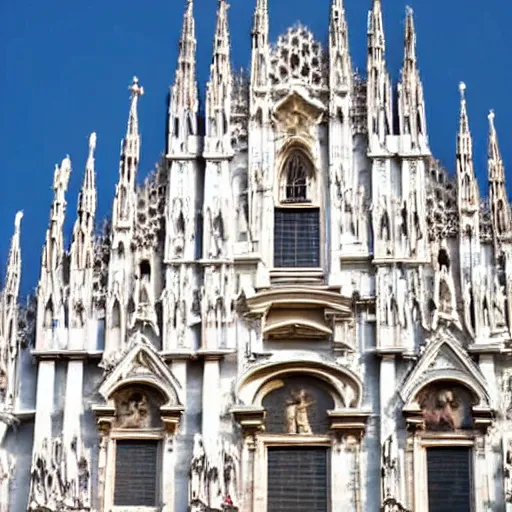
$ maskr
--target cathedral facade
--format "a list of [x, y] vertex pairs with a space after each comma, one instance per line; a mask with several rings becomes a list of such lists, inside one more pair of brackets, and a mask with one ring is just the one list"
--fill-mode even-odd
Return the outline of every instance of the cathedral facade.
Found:
[[449, 175], [432, 155], [429, 143], [412, 10], [406, 12], [403, 68], [396, 88], [387, 74], [381, 0], [374, 0], [368, 19], [368, 56], [366, 77], [353, 73], [343, 1], [332, 0], [327, 46], [319, 43], [308, 29], [298, 24], [270, 44], [267, 0], [255, 0], [250, 73], [234, 73], [231, 67], [227, 0], [219, 0], [211, 66], [204, 111], [200, 113], [196, 71], [196, 41], [193, 0], [186, 0], [177, 71], [170, 96], [166, 153], [155, 170], [141, 185], [136, 182], [141, 148], [137, 110], [143, 107], [143, 87], [134, 78], [111, 218], [97, 232], [95, 170], [96, 135], [92, 133], [70, 248], [64, 245], [63, 227], [71, 162], [68, 156], [55, 168], [52, 205], [36, 295], [24, 305], [19, 302], [21, 213], [17, 214], [0, 306], [0, 512], [209, 512], [213, 511], [248, 512], [494, 512], [512, 510], [512, 223], [493, 114], [489, 113], [488, 199], [483, 200], [475, 176], [465, 90], [462, 82], [455, 174]]

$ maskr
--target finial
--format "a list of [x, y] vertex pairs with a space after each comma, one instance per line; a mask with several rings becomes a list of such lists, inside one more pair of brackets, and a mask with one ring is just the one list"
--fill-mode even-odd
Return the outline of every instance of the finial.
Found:
[[97, 139], [97, 135], [96, 132], [94, 132], [90, 134], [89, 141], [89, 153], [91, 156], [94, 152], [96, 148]]
[[19, 231], [22, 219], [24, 214], [22, 210], [21, 210], [17, 212], [15, 216], [15, 221], [14, 223], [16, 232], [17, 231]]
[[406, 16], [410, 16], [409, 17], [413, 16], [414, 12], [412, 7], [407, 5], [406, 8]]
[[465, 99], [465, 95], [466, 85], [465, 83], [461, 81], [459, 84], [459, 89], [462, 101], [463, 100]]
[[488, 117], [489, 120], [492, 124], [494, 122], [495, 114], [494, 110], [492, 108], [489, 112]]
[[129, 88], [129, 89], [132, 93], [132, 95], [137, 96], [142, 96], [144, 93], [144, 89], [143, 87], [139, 85], [139, 80], [137, 76], [133, 76], [132, 84]]

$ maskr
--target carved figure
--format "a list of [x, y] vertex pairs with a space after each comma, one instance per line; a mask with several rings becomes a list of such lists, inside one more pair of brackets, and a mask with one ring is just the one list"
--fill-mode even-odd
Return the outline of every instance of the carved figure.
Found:
[[397, 498], [398, 477], [397, 472], [397, 463], [396, 442], [394, 442], [393, 436], [390, 435], [384, 442], [382, 447], [381, 468], [381, 475], [382, 495], [383, 499], [390, 498], [390, 497]]
[[296, 396], [292, 396], [292, 399], [287, 404], [286, 408], [287, 430], [289, 434], [298, 434], [309, 435], [313, 433], [309, 422], [308, 411], [309, 407], [316, 402], [308, 400], [307, 392], [305, 390], [301, 390]]
[[207, 501], [205, 492], [206, 484], [207, 459], [201, 434], [197, 433], [194, 436], [194, 440], [193, 457], [191, 462], [189, 492], [189, 498], [191, 505], [203, 504], [203, 505], [207, 506]]
[[148, 401], [146, 396], [140, 392], [135, 392], [130, 394], [127, 400], [123, 401], [119, 404], [118, 423], [120, 428], [149, 428], [151, 423], [150, 411]]
[[85, 455], [82, 451], [82, 446], [78, 438], [74, 437], [65, 452], [61, 438], [56, 438], [49, 442], [46, 438], [42, 441], [40, 450], [35, 453], [32, 464], [30, 492], [29, 496], [28, 509], [33, 511], [48, 510], [78, 510], [83, 511], [90, 510], [90, 484], [88, 468], [89, 464]]

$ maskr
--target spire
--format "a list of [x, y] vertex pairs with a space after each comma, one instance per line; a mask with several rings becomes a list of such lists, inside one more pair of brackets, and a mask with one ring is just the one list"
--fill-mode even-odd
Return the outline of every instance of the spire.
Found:
[[0, 299], [0, 372], [3, 378], [3, 392], [0, 397], [0, 407], [9, 409], [13, 407], [16, 393], [16, 376], [18, 345], [17, 336], [18, 312], [18, 299], [21, 276], [21, 260], [20, 237], [21, 221], [24, 213], [20, 211], [15, 215], [14, 229], [8, 259], [5, 283]]
[[138, 103], [139, 97], [143, 95], [144, 91], [140, 85], [137, 77], [134, 77], [132, 84], [129, 88], [131, 92], [131, 98], [126, 137], [122, 140], [120, 161], [119, 180], [116, 189], [116, 196], [114, 201], [113, 224], [113, 228], [129, 228], [132, 224], [131, 217], [134, 212], [135, 204], [135, 190], [136, 176], [140, 154], [140, 140], [138, 116]]
[[69, 181], [71, 170], [71, 161], [68, 155], [62, 161], [60, 166], [56, 165], [54, 175], [53, 187], [54, 193], [54, 197], [50, 217], [50, 221], [46, 236], [46, 241], [43, 253], [43, 266], [48, 271], [55, 271], [60, 267], [64, 254], [64, 247], [63, 228], [65, 217], [66, 202], [65, 197]]
[[410, 136], [412, 148], [422, 148], [428, 151], [428, 143], [423, 88], [417, 64], [416, 49], [416, 34], [412, 7], [407, 7], [406, 12], [404, 52], [404, 58], [400, 81], [398, 85], [398, 97], [399, 123], [400, 135]]
[[83, 185], [79, 195], [78, 204], [78, 215], [74, 225], [73, 236], [73, 240], [71, 248], [71, 268], [81, 268], [92, 267], [94, 250], [94, 227], [97, 195], [95, 184], [95, 166], [94, 155], [97, 138], [96, 133], [91, 133], [89, 140], [89, 153], [85, 169]]
[[267, 83], [268, 79], [269, 51], [269, 21], [267, 0], [257, 0], [253, 18], [252, 41], [251, 74], [251, 84], [252, 88], [264, 87]]
[[329, 33], [331, 74], [331, 89], [343, 86], [350, 86], [352, 75], [352, 67], [349, 50], [348, 33], [348, 29], [342, 0], [332, 0]]
[[138, 162], [140, 148], [140, 141], [138, 115], [138, 98], [144, 94], [143, 87], [140, 86], [138, 78], [134, 76], [132, 85], [128, 88], [131, 92], [131, 101], [126, 136], [123, 142], [122, 156], [136, 158]]
[[268, 44], [269, 25], [268, 8], [268, 0], [257, 0], [256, 6], [253, 17], [253, 23], [252, 36], [257, 37], [260, 42], [264, 44]]
[[21, 250], [20, 241], [21, 221], [23, 217], [23, 211], [18, 211], [15, 216], [14, 229], [14, 233], [12, 237], [8, 259], [5, 282], [3, 291], [4, 307], [9, 303], [14, 303], [17, 301], [19, 290], [21, 274]]
[[374, 49], [382, 49], [382, 57], [385, 50], [385, 39], [383, 27], [382, 9], [381, 0], [373, 0], [372, 10], [368, 13], [368, 30], [367, 30], [369, 41], [369, 48]]
[[491, 110], [488, 116], [489, 122], [488, 162], [489, 199], [492, 217], [493, 231], [496, 239], [507, 235], [511, 236], [510, 215], [510, 208], [507, 197], [504, 166], [499, 147], [497, 135], [494, 122], [495, 116], [494, 111]]
[[[198, 92], [196, 77], [196, 48], [194, 10], [193, 0], [187, 0], [184, 16], [182, 32], [179, 44], [178, 66], [176, 71], [174, 84], [171, 89], [169, 115], [169, 150], [181, 150], [188, 136], [197, 134]], [[178, 146], [173, 145], [173, 140], [178, 140]]]
[[380, 147], [384, 147], [386, 135], [392, 134], [392, 94], [391, 81], [386, 70], [385, 53], [385, 39], [383, 27], [381, 0], [374, 0], [372, 9], [368, 16], [368, 53], [367, 68], [368, 84], [367, 88], [368, 132], [370, 136], [370, 152], [375, 145], [374, 139], [379, 142]]
[[404, 69], [409, 68], [415, 69], [417, 60], [416, 55], [416, 34], [414, 22], [414, 16], [413, 9], [407, 5], [406, 10], [405, 37], [404, 64]]
[[459, 129], [457, 139], [457, 172], [459, 192], [459, 208], [462, 210], [473, 210], [478, 209], [478, 189], [473, 167], [472, 140], [471, 134], [469, 128], [469, 123], [467, 111], [465, 94], [466, 86], [462, 81], [459, 86], [461, 100], [459, 125]]
[[[227, 12], [229, 7], [226, 0], [219, 0], [218, 4], [216, 29], [214, 39], [212, 64], [210, 70], [210, 80], [207, 85], [207, 127], [206, 134], [208, 146], [208, 139], [215, 143], [218, 151], [218, 142], [224, 140], [226, 144], [230, 142], [229, 123], [231, 115], [230, 109], [232, 76], [230, 58], [230, 41]], [[214, 150], [207, 147], [206, 150]]]
[[85, 169], [84, 180], [80, 194], [78, 204], [78, 212], [79, 216], [90, 216], [94, 219], [96, 208], [96, 198], [95, 175], [95, 163], [94, 154], [96, 147], [97, 137], [96, 133], [92, 133], [89, 138], [89, 151]]

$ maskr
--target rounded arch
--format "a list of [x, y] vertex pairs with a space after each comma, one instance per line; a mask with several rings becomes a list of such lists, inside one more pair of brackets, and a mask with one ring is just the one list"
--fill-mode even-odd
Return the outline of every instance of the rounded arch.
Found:
[[249, 371], [242, 377], [237, 386], [237, 397], [244, 405], [249, 406], [261, 407], [263, 399], [266, 395], [275, 389], [275, 383], [284, 377], [302, 375], [314, 378], [324, 382], [330, 391], [335, 404], [335, 408], [360, 408], [362, 397], [362, 384], [359, 378], [352, 372], [326, 363], [296, 360], [284, 362], [267, 364]]
[[420, 408], [420, 398], [422, 393], [428, 388], [432, 386], [451, 385], [455, 385], [463, 387], [470, 393], [474, 400], [474, 406], [481, 407], [489, 407], [489, 396], [486, 391], [484, 386], [475, 379], [468, 377], [467, 373], [461, 370], [448, 369], [444, 370], [440, 369], [427, 376], [415, 385], [408, 388], [402, 395], [404, 402], [404, 409], [412, 410]]
[[176, 391], [171, 386], [167, 386], [155, 378], [150, 376], [145, 375], [143, 376], [133, 376], [122, 380], [115, 384], [109, 391], [108, 401], [113, 401], [116, 394], [125, 389], [133, 387], [144, 387], [153, 391], [164, 399], [163, 404], [179, 404], [179, 400]]

